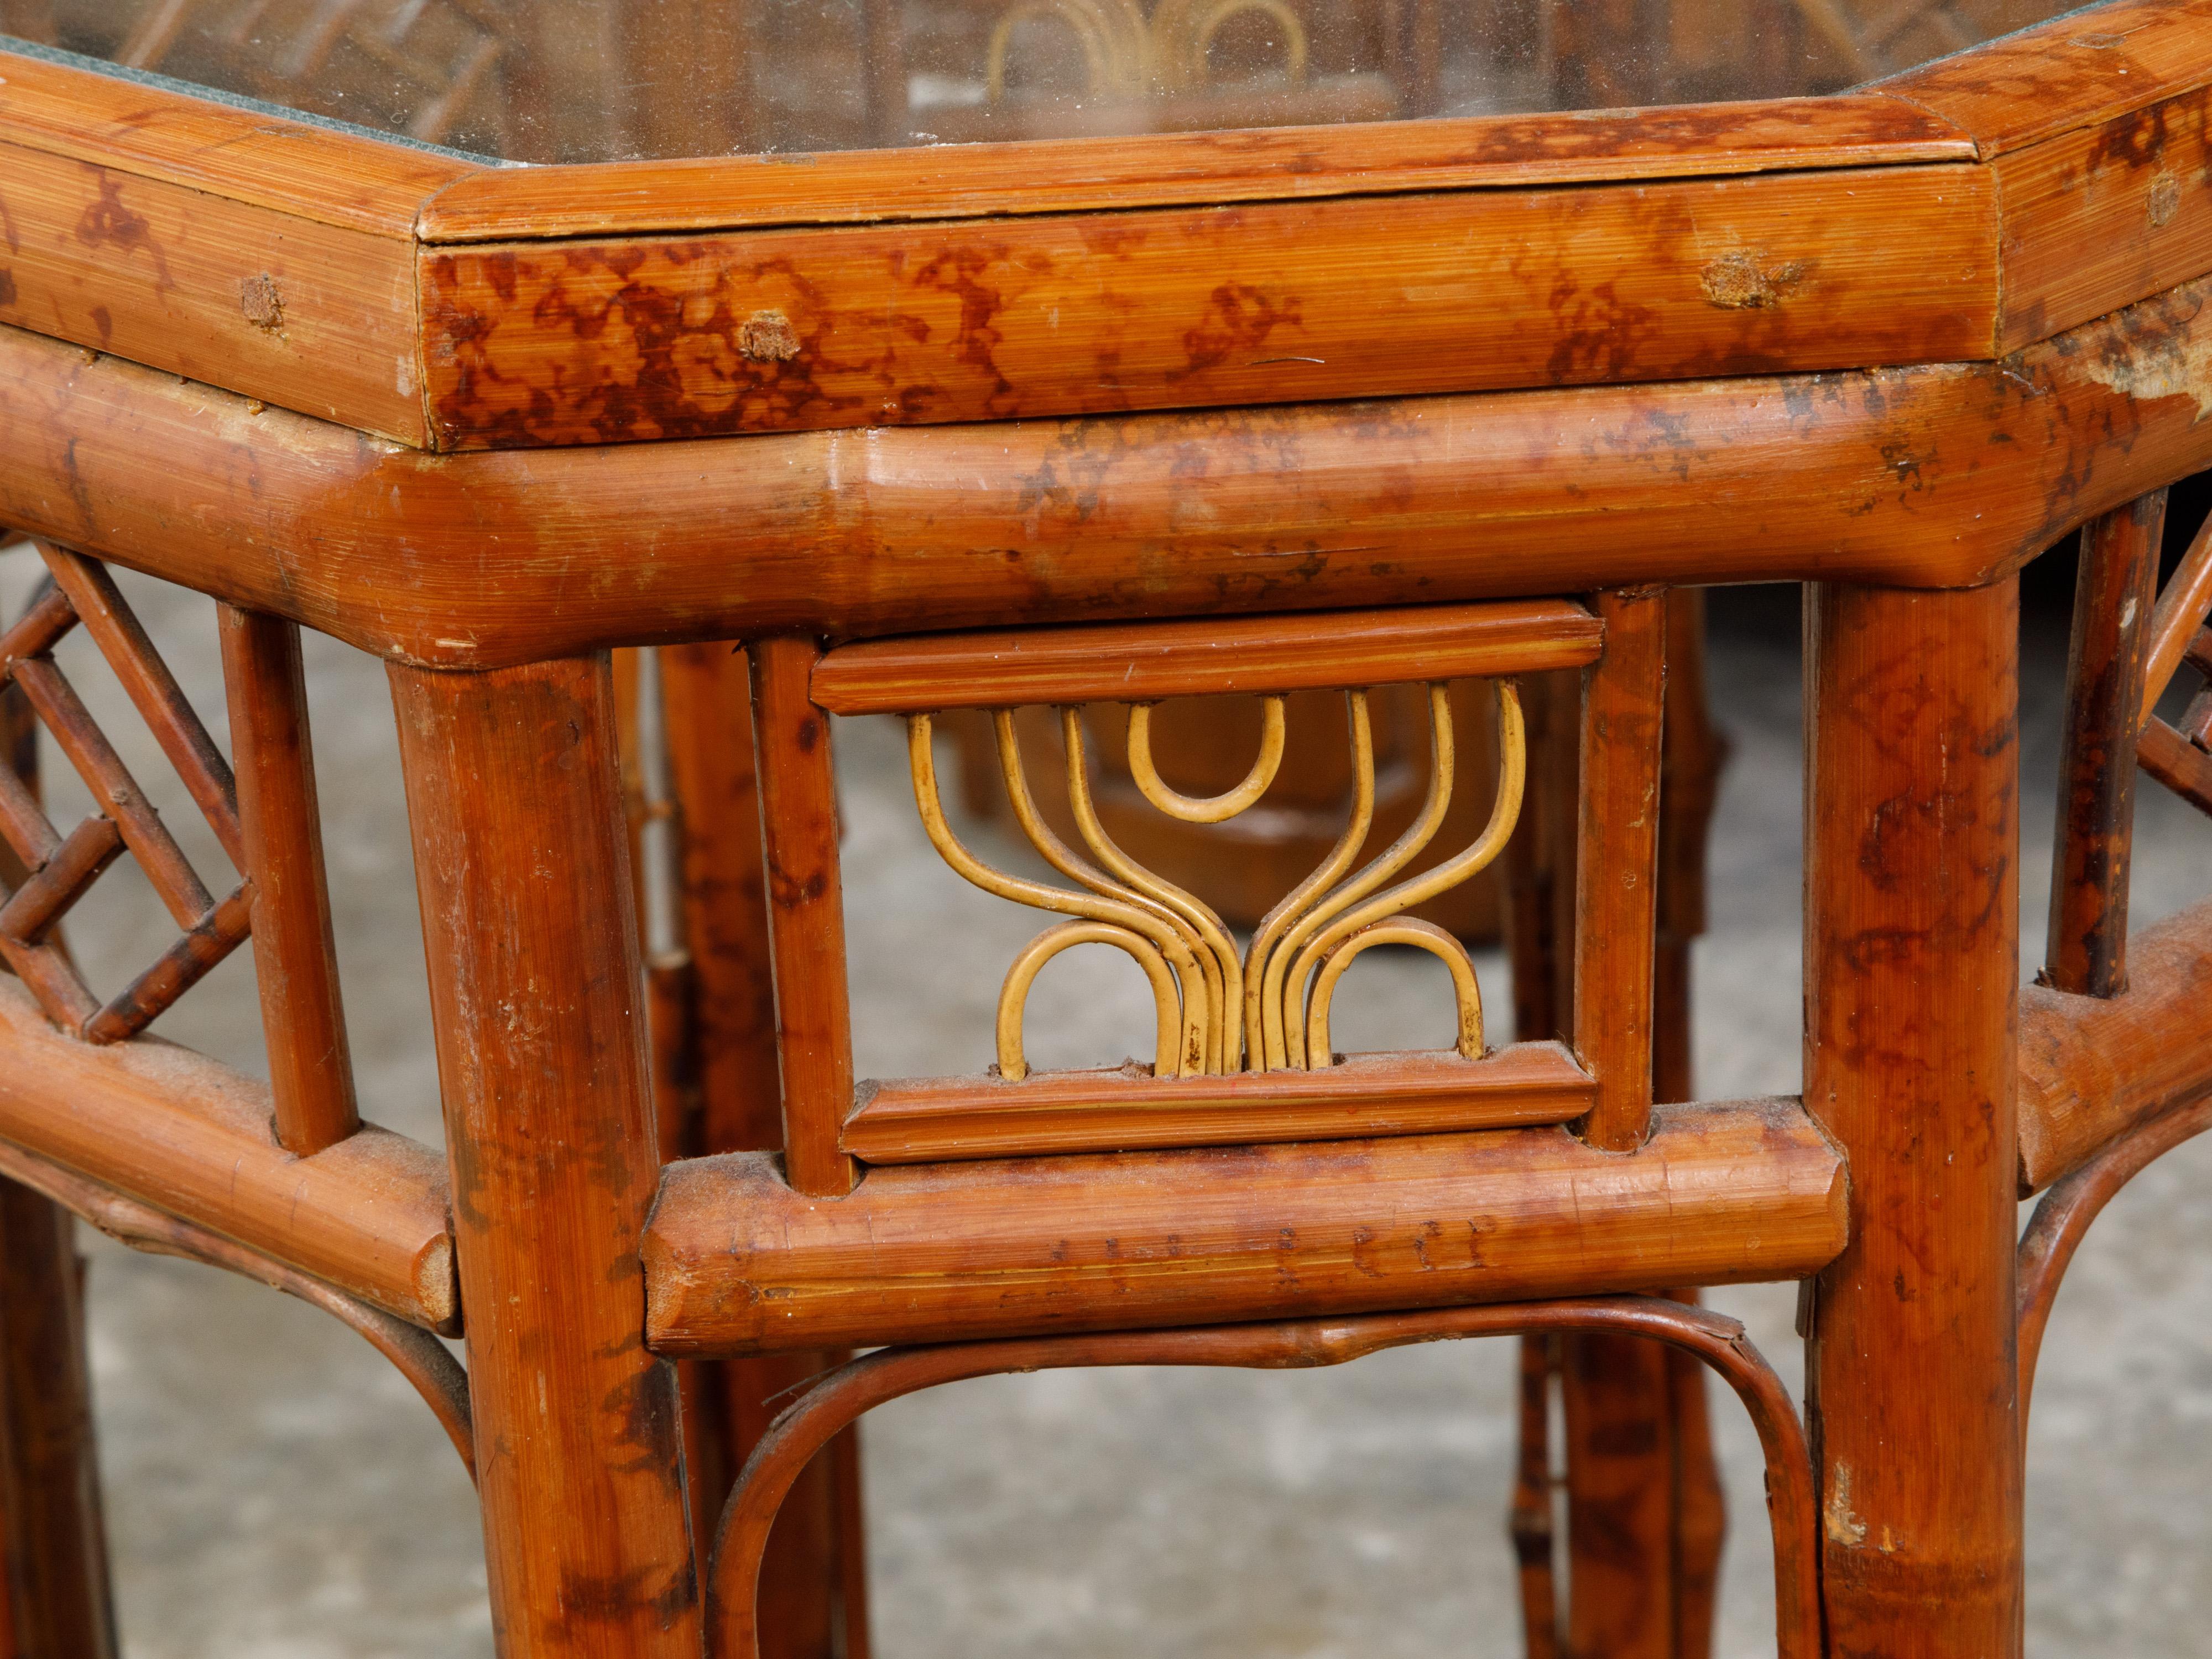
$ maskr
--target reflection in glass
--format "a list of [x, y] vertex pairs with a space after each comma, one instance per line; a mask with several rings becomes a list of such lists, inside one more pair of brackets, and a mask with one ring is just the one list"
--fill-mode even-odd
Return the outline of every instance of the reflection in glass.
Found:
[[2068, 9], [2063, 0], [8, 0], [13, 31], [111, 61], [425, 140], [524, 161], [580, 161], [1237, 128], [1718, 100], [1831, 91], [1951, 52]]

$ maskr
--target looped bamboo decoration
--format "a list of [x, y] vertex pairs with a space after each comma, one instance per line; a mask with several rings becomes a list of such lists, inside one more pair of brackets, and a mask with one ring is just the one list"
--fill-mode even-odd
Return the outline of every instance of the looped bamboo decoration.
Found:
[[1151, 750], [1150, 720], [1152, 704], [1136, 704], [1130, 707], [1127, 730], [1127, 757], [1132, 777], [1147, 801], [1167, 816], [1194, 823], [1217, 823], [1237, 816], [1258, 800], [1272, 784], [1279, 769], [1285, 746], [1285, 699], [1274, 696], [1263, 699], [1263, 726], [1261, 752], [1245, 779], [1228, 792], [1203, 799], [1185, 796], [1170, 787], [1158, 775]]
[[1303, 84], [1308, 76], [1309, 39], [1304, 25], [1285, 0], [1164, 0], [1153, 15], [1151, 32], [1156, 76], [1164, 86], [1174, 91], [1202, 88], [1211, 82], [1209, 52], [1215, 36], [1231, 19], [1246, 12], [1259, 12], [1272, 20], [1283, 32], [1285, 77], [1293, 85]]
[[1423, 920], [1403, 917], [1370, 924], [1331, 949], [1322, 959], [1311, 991], [1308, 1023], [1307, 1064], [1310, 1069], [1323, 1069], [1333, 1063], [1329, 1029], [1329, 1007], [1334, 987], [1357, 956], [1371, 946], [1382, 944], [1401, 944], [1425, 950], [1443, 960], [1452, 975], [1458, 1014], [1457, 1050], [1464, 1059], [1479, 1059], [1485, 1051], [1483, 1015], [1480, 987], [1472, 963], [1461, 942], [1441, 927]]
[[[1070, 891], [999, 872], [975, 858], [954, 836], [944, 814], [932, 747], [933, 720], [928, 714], [908, 717], [910, 765], [918, 808], [933, 847], [957, 873], [988, 893], [1048, 911], [1118, 926], [1151, 943], [1175, 969], [1182, 990], [1182, 1019], [1178, 1043], [1161, 1075], [1172, 1076], [1203, 1069], [1209, 1015], [1202, 977], [1184, 936], [1151, 909], [1120, 899]], [[1079, 860], [1037, 820], [1024, 785], [1014, 795], [1017, 812], [1045, 856], [1064, 872], [1109, 893], [1118, 890]], [[1018, 763], [1008, 770], [1010, 790], [1021, 778]], [[1002, 1006], [1000, 1023], [1003, 1030], [1007, 1015]], [[1018, 1030], [1018, 1004], [1013, 1016]]]
[[1005, 96], [1006, 62], [1014, 32], [1024, 21], [1052, 17], [1064, 23], [1075, 36], [1085, 58], [1089, 96], [1141, 93], [1148, 73], [1152, 52], [1146, 22], [1130, 0], [1019, 0], [1003, 13], [993, 29], [987, 49], [986, 89], [988, 101], [996, 104]]
[[1004, 981], [998, 1012], [997, 1048], [1000, 1074], [1008, 1081], [1021, 1081], [1029, 1075], [1023, 1042], [1023, 1017], [1028, 992], [1043, 966], [1063, 951], [1084, 943], [1104, 943], [1126, 951], [1145, 972], [1154, 993], [1158, 1018], [1154, 1062], [1156, 1076], [1173, 1076], [1181, 1025], [1180, 994], [1176, 982], [1161, 953], [1132, 930], [1103, 922], [1081, 921], [1061, 923], [1043, 932], [1017, 956]]
[[[1160, 1078], [1287, 1068], [1321, 1069], [1333, 1065], [1329, 1013], [1336, 986], [1358, 957], [1378, 944], [1409, 945], [1439, 957], [1451, 975], [1457, 1014], [1456, 1051], [1471, 1060], [1486, 1052], [1480, 987], [1465, 948], [1444, 929], [1403, 915], [1476, 875], [1499, 856], [1516, 824], [1526, 783], [1525, 731], [1516, 687], [1498, 682], [1498, 784], [1487, 824], [1472, 845], [1414, 877], [1396, 879], [1432, 842], [1449, 809], [1457, 755], [1448, 687], [1430, 684], [1431, 776], [1418, 817], [1386, 849], [1353, 870], [1374, 823], [1376, 772], [1368, 692], [1345, 693], [1355, 789], [1346, 828], [1322, 863], [1263, 919], [1241, 957], [1228, 927], [1203, 900], [1139, 866], [1110, 837], [1096, 811], [1084, 727], [1075, 708], [1060, 709], [1070, 808], [1084, 851], [1064, 842], [1036, 809], [1010, 709], [992, 712], [998, 758], [1015, 820], [1033, 847], [1075, 890], [1012, 876], [986, 865], [957, 840], [945, 817], [932, 747], [932, 716], [908, 715], [909, 758], [918, 808], [932, 843], [957, 874], [993, 895], [1073, 919], [1046, 929], [1017, 957], [1002, 985], [997, 1012], [998, 1072], [1009, 1082], [1029, 1076], [1022, 1036], [1026, 999], [1040, 970], [1077, 944], [1108, 944], [1130, 957], [1147, 975], [1158, 1017], [1154, 1075]], [[1146, 800], [1184, 821], [1219, 822], [1257, 802], [1275, 777], [1286, 747], [1283, 698], [1267, 697], [1261, 756], [1243, 785], [1210, 801], [1194, 802], [1166, 788], [1151, 763], [1146, 705], [1130, 708], [1129, 768]]]

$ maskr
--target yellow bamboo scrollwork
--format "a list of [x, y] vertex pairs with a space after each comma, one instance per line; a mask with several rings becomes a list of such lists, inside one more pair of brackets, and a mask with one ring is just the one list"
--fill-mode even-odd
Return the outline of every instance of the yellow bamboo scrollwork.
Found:
[[[1480, 986], [1464, 946], [1444, 929], [1404, 914], [1474, 877], [1499, 856], [1516, 824], [1525, 787], [1526, 734], [1516, 687], [1498, 684], [1498, 781], [1486, 826], [1471, 845], [1413, 876], [1398, 878], [1428, 848], [1447, 818], [1457, 762], [1452, 707], [1447, 685], [1428, 685], [1431, 778], [1419, 813], [1392, 844], [1354, 870], [1374, 823], [1376, 772], [1368, 692], [1346, 692], [1354, 790], [1346, 828], [1320, 865], [1263, 919], [1241, 956], [1229, 928], [1203, 900], [1139, 866], [1110, 837], [1096, 811], [1085, 731], [1076, 708], [1060, 709], [1070, 807], [1083, 850], [1068, 846], [1039, 814], [1025, 772], [1011, 709], [992, 712], [1000, 768], [1016, 822], [1036, 850], [1074, 890], [1017, 877], [987, 866], [958, 841], [945, 819], [934, 766], [930, 715], [908, 716], [910, 763], [918, 807], [933, 844], [957, 873], [987, 892], [1071, 919], [1047, 929], [1018, 956], [1001, 988], [996, 1029], [1000, 1073], [1011, 1081], [1028, 1075], [1022, 1036], [1025, 1000], [1040, 969], [1061, 951], [1084, 943], [1108, 944], [1131, 956], [1148, 978], [1158, 1016], [1156, 1077], [1332, 1066], [1329, 1012], [1338, 982], [1360, 954], [1378, 945], [1408, 945], [1439, 957], [1451, 975], [1457, 1014], [1455, 1048], [1470, 1060], [1486, 1051]], [[1258, 802], [1277, 775], [1287, 744], [1283, 699], [1266, 699], [1261, 755], [1242, 785], [1209, 800], [1194, 800], [1168, 787], [1152, 763], [1148, 705], [1129, 708], [1129, 769], [1147, 801], [1185, 822], [1219, 823]]]
[[1005, 96], [1006, 64], [1014, 32], [1024, 22], [1050, 19], [1063, 24], [1074, 34], [1084, 58], [1090, 96], [1141, 94], [1149, 76], [1152, 52], [1146, 21], [1133, 0], [1017, 0], [996, 21], [987, 47], [986, 91], [989, 102], [997, 103]]

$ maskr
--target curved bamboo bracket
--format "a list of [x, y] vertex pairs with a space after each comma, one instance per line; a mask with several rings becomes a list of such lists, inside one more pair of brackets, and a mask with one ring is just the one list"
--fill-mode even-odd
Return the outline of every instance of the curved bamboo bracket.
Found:
[[2106, 1145], [2094, 1158], [2047, 1189], [2021, 1240], [2018, 1250], [2017, 1305], [2019, 1323], [2018, 1357], [2023, 1434], [2043, 1339], [2058, 1289], [2078, 1248], [2095, 1218], [2126, 1184], [2161, 1156], [2212, 1127], [2212, 1093], [2205, 1094], [2146, 1123]]
[[760, 1659], [757, 1603], [763, 1554], [779, 1508], [806, 1463], [839, 1431], [878, 1404], [928, 1388], [979, 1376], [1060, 1368], [1144, 1364], [1297, 1369], [1340, 1364], [1393, 1346], [1469, 1337], [1560, 1332], [1601, 1332], [1662, 1341], [1696, 1355], [1728, 1381], [1750, 1413], [1763, 1445], [1774, 1547], [1779, 1659], [1820, 1659], [1821, 1631], [1816, 1566], [1817, 1513], [1807, 1439], [1788, 1390], [1735, 1321], [1705, 1310], [1647, 1297], [1620, 1297], [1575, 1301], [1481, 1306], [1343, 1318], [882, 1349], [827, 1374], [778, 1418], [755, 1448], [725, 1509], [708, 1569], [708, 1638], [713, 1659]]
[[474, 1482], [477, 1470], [467, 1377], [465, 1370], [435, 1336], [291, 1266], [119, 1193], [9, 1143], [0, 1140], [0, 1175], [37, 1191], [112, 1239], [143, 1253], [177, 1256], [238, 1273], [314, 1305], [355, 1329], [399, 1370], [435, 1415]]

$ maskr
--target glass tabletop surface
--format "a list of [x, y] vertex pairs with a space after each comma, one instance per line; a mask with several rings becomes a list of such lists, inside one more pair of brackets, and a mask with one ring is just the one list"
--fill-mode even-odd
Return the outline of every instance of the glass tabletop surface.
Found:
[[1626, 107], [1830, 93], [2075, 9], [2081, 0], [6, 0], [0, 13], [13, 36], [141, 72], [482, 155], [533, 163], [790, 152]]

